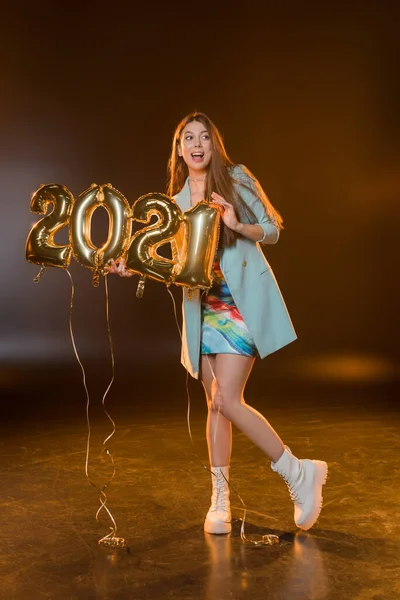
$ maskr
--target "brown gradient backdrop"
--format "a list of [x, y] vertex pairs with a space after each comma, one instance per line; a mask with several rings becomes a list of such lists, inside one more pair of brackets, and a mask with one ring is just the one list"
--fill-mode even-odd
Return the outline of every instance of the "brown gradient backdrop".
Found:
[[[372, 353], [393, 362], [397, 349], [395, 332], [399, 302], [395, 264], [398, 254], [399, 145], [398, 112], [398, 16], [388, 3], [367, 3], [345, 7], [293, 3], [250, 10], [251, 4], [234, 2], [213, 9], [191, 3], [127, 7], [121, 2], [62, 2], [60, 7], [47, 1], [34, 3], [10, 3], [2, 18], [1, 167], [1, 357], [4, 364], [55, 363], [73, 360], [68, 328], [69, 281], [65, 272], [49, 268], [38, 286], [31, 282], [38, 269], [24, 260], [24, 244], [31, 225], [37, 218], [29, 213], [30, 194], [42, 183], [61, 182], [77, 195], [93, 182], [111, 182], [132, 201], [145, 192], [166, 190], [166, 165], [175, 124], [193, 108], [206, 112], [222, 130], [231, 159], [249, 166], [283, 216], [285, 229], [277, 246], [266, 248], [300, 339], [279, 354], [269, 364], [287, 363], [301, 356], [335, 352]], [[136, 277], [126, 281], [110, 278], [111, 314], [117, 358], [133, 365], [178, 364], [179, 345], [170, 298], [162, 284], [148, 283], [143, 300], [135, 299]], [[78, 344], [84, 359], [107, 357], [103, 290], [91, 288], [91, 273], [72, 261], [71, 269], [77, 286], [75, 325]], [[96, 214], [93, 238], [100, 242], [106, 227], [100, 215]]]

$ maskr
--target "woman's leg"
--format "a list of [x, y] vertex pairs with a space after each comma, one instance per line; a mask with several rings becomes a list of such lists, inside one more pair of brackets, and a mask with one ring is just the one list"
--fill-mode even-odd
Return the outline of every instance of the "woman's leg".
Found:
[[206, 428], [206, 433], [208, 448], [210, 465], [213, 467], [222, 467], [230, 464], [232, 445], [232, 426], [229, 420], [214, 408], [212, 400], [213, 388], [216, 384], [213, 380], [213, 371], [215, 374], [215, 355], [201, 355], [201, 379], [205, 391], [208, 408], [208, 412]]
[[286, 483], [295, 506], [294, 516], [296, 525], [307, 531], [314, 524], [318, 517], [322, 506], [322, 489], [327, 477], [327, 464], [323, 461], [303, 459], [298, 460], [284, 444], [267, 420], [257, 411], [245, 403], [243, 396], [244, 387], [251, 370], [254, 359], [238, 355], [218, 354], [215, 361], [215, 380], [212, 387], [212, 401], [215, 408], [221, 411], [224, 416], [231, 421], [257, 445], [272, 461], [271, 468], [283, 478]]
[[267, 420], [256, 410], [245, 403], [243, 396], [244, 388], [254, 362], [254, 358], [233, 354], [216, 354], [214, 373], [216, 380], [212, 389], [212, 401], [215, 413], [219, 409], [226, 419], [232, 422], [275, 463], [280, 458], [285, 449], [283, 442]]
[[230, 533], [232, 529], [231, 522], [230, 495], [228, 483], [232, 443], [232, 426], [230, 421], [214, 408], [212, 401], [213, 391], [215, 384], [213, 373], [215, 372], [215, 355], [202, 355], [201, 372], [201, 378], [205, 390], [208, 408], [206, 432], [212, 477], [212, 488], [211, 505], [207, 513], [204, 524], [204, 531], [213, 534], [223, 534]]

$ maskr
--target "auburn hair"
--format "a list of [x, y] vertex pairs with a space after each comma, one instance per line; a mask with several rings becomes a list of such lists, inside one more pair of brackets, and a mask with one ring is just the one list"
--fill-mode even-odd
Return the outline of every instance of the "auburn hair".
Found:
[[[235, 179], [230, 172], [234, 166], [225, 149], [221, 134], [213, 122], [202, 112], [193, 112], [182, 119], [176, 128], [173, 139], [171, 155], [168, 162], [168, 194], [171, 198], [182, 189], [189, 174], [187, 165], [184, 160], [178, 153], [178, 147], [181, 142], [181, 136], [183, 131], [188, 124], [194, 121], [202, 123], [210, 136], [212, 153], [211, 159], [207, 171], [205, 190], [205, 200], [210, 201], [212, 192], [216, 192], [232, 205], [239, 220], [246, 223], [258, 223], [254, 214], [241, 197], [239, 188], [244, 187], [257, 196], [264, 206], [268, 217], [279, 229], [283, 229], [283, 221], [281, 215], [272, 205], [255, 176], [245, 167], [241, 165], [244, 178]], [[233, 245], [238, 235], [221, 222], [221, 232], [220, 239], [223, 246]]]

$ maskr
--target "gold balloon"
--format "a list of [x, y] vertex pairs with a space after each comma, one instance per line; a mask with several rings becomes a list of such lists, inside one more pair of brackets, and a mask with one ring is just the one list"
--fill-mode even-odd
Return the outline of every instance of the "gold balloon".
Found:
[[[50, 203], [54, 206], [53, 211], [34, 225], [27, 239], [26, 248], [27, 260], [40, 264], [42, 268], [35, 281], [39, 278], [45, 266], [68, 267], [72, 252], [79, 263], [94, 271], [93, 283], [98, 286], [99, 276], [110, 259], [117, 260], [126, 253], [126, 268], [141, 275], [137, 293], [138, 297], [142, 296], [147, 277], [169, 284], [173, 283], [191, 288], [208, 289], [212, 283], [212, 268], [219, 235], [220, 210], [218, 205], [202, 201], [184, 214], [172, 199], [162, 193], [150, 193], [140, 197], [131, 208], [123, 195], [110, 184], [93, 185], [82, 193], [76, 201], [70, 191], [63, 185], [49, 184], [40, 187], [31, 199], [31, 211], [45, 215]], [[109, 228], [107, 240], [100, 249], [94, 245], [91, 238], [91, 221], [94, 211], [102, 205], [109, 214]], [[58, 245], [54, 243], [54, 234], [70, 222], [69, 236], [70, 245]], [[158, 255], [158, 247], [170, 242], [172, 249], [172, 260]], [[148, 225], [130, 237], [131, 218]], [[149, 224], [153, 215], [157, 215], [157, 222]]]
[[170, 260], [159, 255], [156, 251], [160, 246], [172, 241], [178, 232], [181, 225], [182, 213], [178, 205], [169, 197], [160, 193], [149, 193], [136, 200], [132, 207], [132, 218], [140, 222], [149, 223], [153, 215], [158, 217], [157, 222], [140, 230], [133, 235], [126, 256], [126, 268], [138, 274], [166, 283], [171, 283], [174, 267], [174, 260]]
[[102, 186], [104, 195], [104, 200], [103, 204], [108, 211], [109, 208], [110, 220], [110, 227], [108, 240], [102, 250], [103, 254], [103, 264], [107, 264], [112, 259], [116, 260], [122, 256], [129, 245], [131, 229], [131, 210], [128, 202], [121, 192], [116, 189], [110, 184], [106, 184]]
[[[92, 186], [83, 192], [77, 200], [71, 217], [70, 234], [70, 240], [74, 256], [81, 264], [95, 271], [94, 283], [98, 284], [98, 275], [110, 259], [118, 260], [124, 253], [129, 243], [131, 223], [130, 221], [131, 211], [128, 203], [124, 196], [110, 184], [98, 185], [92, 183]], [[91, 238], [91, 221], [93, 213], [99, 206], [103, 206], [107, 211], [109, 216], [109, 226], [108, 239], [100, 249], [93, 245]]]
[[219, 238], [220, 210], [217, 205], [203, 201], [197, 204], [183, 214], [182, 226], [175, 250], [178, 255], [173, 283], [191, 288], [208, 289], [212, 284], [212, 269]]
[[50, 214], [46, 216], [35, 224], [32, 228], [28, 236], [26, 243], [26, 259], [31, 262], [45, 266], [51, 266], [63, 268], [67, 268], [70, 262], [71, 256], [71, 249], [69, 245], [59, 245], [54, 242], [54, 236], [59, 230], [68, 225], [74, 204], [74, 198], [72, 194], [65, 186], [58, 184], [44, 184], [33, 195], [31, 200], [30, 207], [31, 212], [38, 214], [46, 214], [49, 204], [53, 205], [53, 209]]

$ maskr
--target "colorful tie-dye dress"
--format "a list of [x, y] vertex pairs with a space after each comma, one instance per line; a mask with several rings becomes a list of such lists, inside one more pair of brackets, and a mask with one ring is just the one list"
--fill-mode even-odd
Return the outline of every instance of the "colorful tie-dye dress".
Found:
[[220, 353], [231, 354], [238, 354], [248, 356], [258, 356], [257, 349], [245, 323], [234, 301], [220, 267], [219, 259], [216, 257], [213, 268], [213, 284], [208, 293], [202, 297], [202, 321], [201, 354], [216, 354]]

